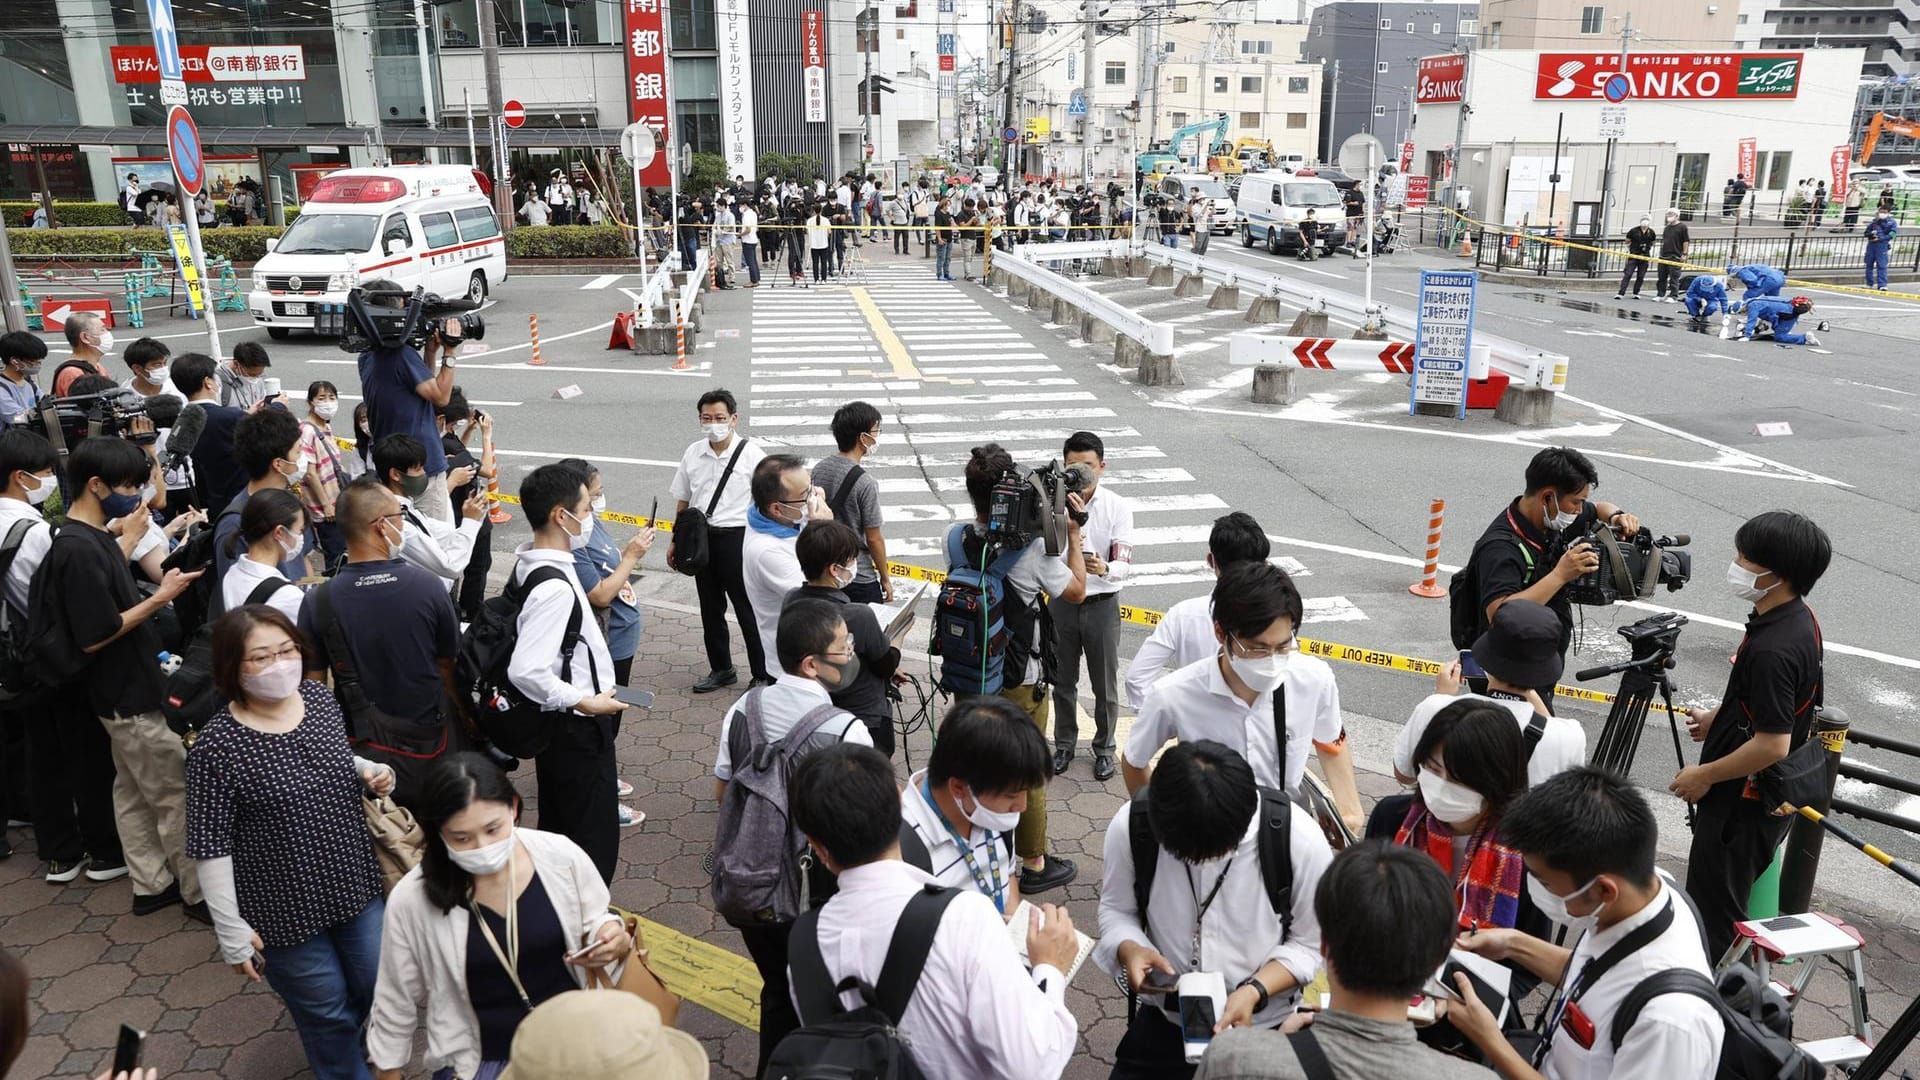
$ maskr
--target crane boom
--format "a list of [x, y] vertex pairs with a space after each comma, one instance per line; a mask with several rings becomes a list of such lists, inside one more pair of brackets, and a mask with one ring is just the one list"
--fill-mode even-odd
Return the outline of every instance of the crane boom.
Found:
[[1920, 122], [1893, 116], [1883, 113], [1876, 113], [1869, 123], [1861, 150], [1859, 162], [1863, 167], [1869, 164], [1878, 140], [1883, 132], [1910, 138], [1920, 138]]

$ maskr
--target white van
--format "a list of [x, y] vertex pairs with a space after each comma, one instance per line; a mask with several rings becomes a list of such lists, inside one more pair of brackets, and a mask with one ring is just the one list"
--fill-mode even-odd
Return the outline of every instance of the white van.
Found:
[[507, 274], [505, 244], [489, 197], [491, 185], [482, 174], [464, 166], [405, 165], [382, 168], [344, 169], [322, 177], [296, 219], [254, 267], [248, 305], [255, 322], [276, 339], [285, 338], [292, 329], [312, 329], [314, 304], [343, 302], [348, 290], [375, 278], [391, 279], [410, 291], [417, 286], [449, 298], [464, 296], [478, 304]]
[[1240, 185], [1237, 205], [1242, 220], [1239, 229], [1242, 244], [1248, 248], [1263, 242], [1271, 254], [1297, 254], [1301, 246], [1298, 224], [1311, 208], [1318, 226], [1316, 241], [1329, 254], [1346, 242], [1345, 218], [1340, 190], [1331, 182], [1307, 172], [1288, 173], [1275, 171], [1245, 176]]
[[1183, 213], [1195, 190], [1214, 203], [1213, 232], [1230, 234], [1235, 224], [1234, 203], [1227, 189], [1220, 180], [1209, 174], [1174, 172], [1163, 176], [1159, 182], [1161, 195], [1182, 209]]

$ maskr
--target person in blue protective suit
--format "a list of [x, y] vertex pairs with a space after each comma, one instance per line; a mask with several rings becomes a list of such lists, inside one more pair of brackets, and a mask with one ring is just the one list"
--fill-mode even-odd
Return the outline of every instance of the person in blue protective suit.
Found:
[[1751, 264], [1742, 266], [1729, 265], [1726, 270], [1729, 288], [1737, 281], [1746, 287], [1741, 299], [1743, 303], [1763, 297], [1777, 297], [1787, 281], [1783, 272], [1763, 264]]
[[[1757, 340], [1763, 336], [1770, 336], [1778, 343], [1820, 345], [1818, 339], [1809, 334], [1798, 333], [1795, 328], [1798, 319], [1812, 309], [1813, 303], [1803, 295], [1787, 300], [1774, 297], [1742, 301], [1741, 306], [1748, 315], [1743, 334], [1748, 340]], [[1825, 332], [1829, 325], [1823, 320], [1817, 324], [1816, 330]]]
[[1688, 314], [1694, 321], [1704, 321], [1709, 315], [1717, 312], [1724, 314], [1731, 309], [1723, 278], [1705, 274], [1692, 277], [1687, 286], [1683, 303]]
[[1897, 222], [1885, 209], [1876, 212], [1866, 226], [1865, 273], [1867, 287], [1885, 291], [1887, 287], [1891, 239], [1899, 233]]

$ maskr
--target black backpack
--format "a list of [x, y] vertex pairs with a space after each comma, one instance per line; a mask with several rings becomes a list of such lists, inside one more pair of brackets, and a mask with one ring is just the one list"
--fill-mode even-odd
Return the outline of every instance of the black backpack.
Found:
[[[182, 738], [190, 749], [199, 731], [228, 700], [214, 685], [211, 673], [211, 651], [212, 619], [205, 619], [192, 635], [179, 667], [167, 677], [162, 704], [162, 713], [170, 729]], [[296, 586], [282, 577], [261, 581], [245, 600], [247, 605], [264, 603], [282, 588]]]
[[692, 576], [704, 571], [710, 559], [708, 523], [744, 449], [747, 441], [745, 437], [736, 435], [738, 441], [732, 454], [716, 485], [705, 511], [691, 505], [677, 513], [671, 529], [673, 553], [672, 568], [685, 575]]
[[[789, 959], [792, 988], [802, 1026], [783, 1038], [768, 1057], [765, 1080], [839, 1080], [853, 1076], [866, 1080], [921, 1080], [923, 1076], [898, 1028], [916, 988], [943, 915], [960, 890], [929, 885], [907, 902], [890, 940], [876, 986], [851, 976], [835, 984], [818, 942], [818, 907], [798, 917], [789, 936]], [[857, 988], [865, 1004], [847, 1011], [838, 994]]]
[[1682, 969], [1669, 969], [1652, 974], [1633, 987], [1615, 1012], [1609, 1035], [1616, 1052], [1648, 1001], [1665, 994], [1684, 993], [1708, 1002], [1718, 1013], [1725, 1028], [1715, 1080], [1822, 1080], [1827, 1069], [1791, 1040], [1792, 1012], [1785, 1000], [1745, 964], [1732, 964], [1719, 975], [1718, 984], [1698, 972]]
[[[534, 758], [548, 748], [555, 718], [539, 704], [531, 701], [513, 684], [507, 673], [518, 641], [518, 619], [527, 597], [536, 586], [548, 581], [568, 579], [569, 572], [553, 565], [538, 566], [519, 583], [510, 582], [500, 594], [485, 601], [463, 634], [455, 657], [456, 684], [468, 695], [477, 729], [501, 751], [519, 758]], [[584, 613], [576, 595], [560, 646], [562, 680], [570, 681], [573, 653], [581, 638]], [[598, 686], [597, 669], [593, 679]]]
[[[1449, 616], [1450, 636], [1456, 648], [1469, 649], [1487, 627], [1488, 620], [1480, 600], [1480, 588], [1472, 560], [1486, 544], [1499, 541], [1498, 537], [1487, 536], [1477, 542], [1467, 563], [1449, 578]], [[1537, 580], [1537, 569], [1532, 551], [1525, 542], [1514, 539], [1525, 561], [1529, 587]]]
[[[1291, 937], [1293, 871], [1291, 863], [1291, 826], [1292, 804], [1284, 792], [1260, 785], [1258, 819], [1260, 823], [1256, 844], [1264, 886], [1272, 910], [1281, 920], [1283, 941]], [[1140, 925], [1146, 926], [1149, 895], [1156, 875], [1160, 844], [1153, 827], [1147, 795], [1149, 784], [1132, 795], [1128, 833], [1129, 845], [1134, 864], [1134, 897]]]
[[[37, 701], [48, 687], [33, 656], [28, 613], [14, 607], [10, 601], [0, 598], [0, 703], [11, 709], [18, 709]], [[10, 527], [0, 545], [0, 590], [4, 584], [27, 534], [33, 527], [45, 523], [32, 519], [20, 519]]]

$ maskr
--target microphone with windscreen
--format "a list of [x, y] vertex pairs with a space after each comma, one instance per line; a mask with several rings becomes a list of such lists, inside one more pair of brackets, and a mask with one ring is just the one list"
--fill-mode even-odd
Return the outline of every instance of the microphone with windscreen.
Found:
[[190, 404], [182, 408], [168, 435], [164, 467], [170, 470], [183, 468], [206, 428], [206, 414], [204, 406], [197, 404]]

